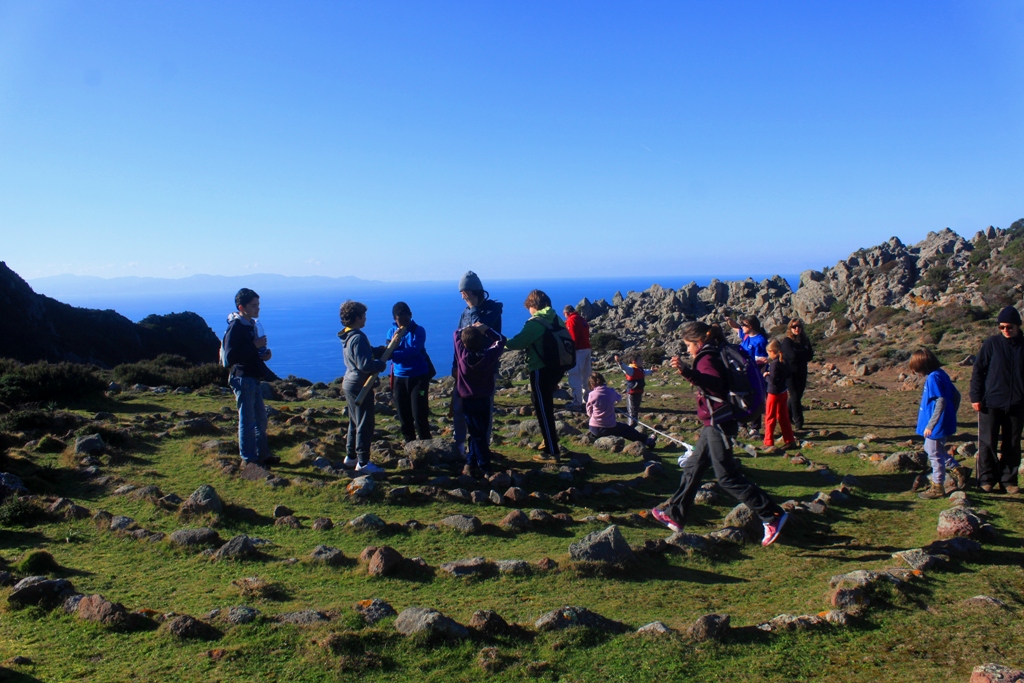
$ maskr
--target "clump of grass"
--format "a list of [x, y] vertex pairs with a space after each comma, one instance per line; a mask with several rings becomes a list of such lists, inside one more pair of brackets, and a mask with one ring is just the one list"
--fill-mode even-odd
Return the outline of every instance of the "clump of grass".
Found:
[[40, 575], [52, 573], [60, 569], [60, 566], [49, 551], [41, 550], [34, 550], [27, 553], [16, 566], [17, 571], [22, 574], [29, 575]]
[[8, 527], [21, 526], [31, 526], [39, 517], [41, 512], [37, 506], [23, 500], [17, 496], [10, 496], [0, 504], [0, 526]]
[[287, 596], [285, 589], [280, 583], [273, 582], [258, 576], [253, 576], [234, 580], [230, 583], [239, 590], [240, 595], [244, 598], [262, 600], [284, 600]]

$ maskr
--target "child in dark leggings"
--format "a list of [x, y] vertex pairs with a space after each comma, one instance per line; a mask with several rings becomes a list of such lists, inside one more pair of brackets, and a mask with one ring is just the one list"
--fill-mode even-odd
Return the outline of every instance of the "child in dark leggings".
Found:
[[606, 385], [606, 380], [601, 373], [593, 372], [590, 377], [589, 382], [590, 391], [587, 398], [586, 411], [589, 417], [589, 431], [597, 437], [616, 436], [632, 441], [641, 442], [651, 449], [655, 446], [655, 435], [646, 438], [633, 427], [615, 420], [615, 405], [621, 398], [617, 391]]
[[684, 463], [679, 487], [664, 510], [654, 508], [651, 515], [674, 531], [682, 530], [705, 471], [711, 465], [720, 486], [729, 494], [746, 505], [762, 520], [764, 528], [763, 546], [773, 544], [789, 516], [765, 492], [746, 478], [732, 453], [731, 439], [738, 433], [738, 424], [734, 418], [727, 398], [726, 369], [719, 356], [719, 345], [725, 342], [721, 330], [700, 322], [694, 322], [684, 326], [682, 336], [688, 352], [694, 359], [692, 367], [685, 366], [678, 357], [673, 357], [670, 364], [684, 377], [698, 388], [698, 418], [705, 424], [692, 454]]

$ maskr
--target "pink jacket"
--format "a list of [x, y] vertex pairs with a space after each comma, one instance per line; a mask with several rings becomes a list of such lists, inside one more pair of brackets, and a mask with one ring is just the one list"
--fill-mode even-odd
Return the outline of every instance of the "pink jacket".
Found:
[[595, 427], [603, 427], [607, 428], [614, 427], [616, 423], [615, 404], [622, 398], [616, 391], [604, 384], [589, 391], [586, 408], [586, 412], [590, 416], [589, 425]]

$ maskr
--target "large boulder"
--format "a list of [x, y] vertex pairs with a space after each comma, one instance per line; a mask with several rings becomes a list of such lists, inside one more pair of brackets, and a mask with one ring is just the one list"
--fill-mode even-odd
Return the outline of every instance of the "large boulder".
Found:
[[461, 461], [463, 457], [459, 452], [453, 439], [438, 437], [434, 439], [409, 441], [404, 446], [405, 456], [415, 465], [433, 465], [453, 463]]
[[618, 564], [625, 564], [635, 562], [636, 557], [621, 533], [617, 525], [612, 525], [601, 531], [592, 532], [579, 541], [570, 545], [569, 550], [570, 555], [574, 560], [581, 561], [600, 562]]
[[219, 630], [197, 619], [188, 615], [181, 615], [171, 620], [167, 625], [168, 632], [177, 637], [183, 639], [208, 640], [217, 640], [223, 635]]
[[978, 535], [982, 527], [982, 521], [971, 509], [956, 507], [940, 511], [937, 528], [937, 534], [940, 539], [949, 539], [955, 537], [964, 537], [971, 538]]
[[730, 624], [730, 615], [716, 614], [712, 613], [701, 616], [689, 629], [688, 633], [692, 639], [698, 642], [703, 642], [709, 640], [721, 640], [724, 635], [728, 632]]
[[177, 530], [171, 533], [169, 539], [172, 544], [183, 547], [208, 546], [220, 546], [223, 542], [219, 535], [215, 530], [208, 528], [187, 528]]
[[27, 606], [32, 605], [39, 606], [45, 609], [53, 609], [63, 603], [65, 599], [76, 593], [71, 582], [65, 579], [49, 579], [44, 576], [31, 576], [23, 579], [16, 584], [8, 598], [8, 602], [14, 606]]
[[78, 602], [76, 612], [78, 617], [83, 620], [90, 621], [117, 628], [126, 628], [130, 623], [130, 616], [123, 604], [110, 602], [100, 595], [95, 594], [82, 597]]
[[243, 534], [234, 537], [220, 547], [213, 556], [216, 560], [232, 559], [239, 560], [254, 559], [259, 557], [259, 552], [248, 536]]
[[744, 504], [740, 503], [731, 510], [727, 515], [724, 521], [724, 526], [737, 528], [741, 530], [748, 540], [753, 541], [760, 541], [763, 536], [763, 524], [754, 512]]
[[439, 521], [439, 524], [452, 528], [464, 534], [474, 534], [480, 531], [482, 527], [482, 523], [477, 517], [468, 515], [452, 515]]

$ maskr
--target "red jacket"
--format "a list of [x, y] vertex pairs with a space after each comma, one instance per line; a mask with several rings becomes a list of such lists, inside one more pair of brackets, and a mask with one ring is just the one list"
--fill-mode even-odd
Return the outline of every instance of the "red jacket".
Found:
[[568, 315], [565, 320], [566, 326], [577, 350], [586, 349], [591, 349], [590, 338], [590, 329], [588, 324], [585, 319], [577, 313], [573, 312]]

